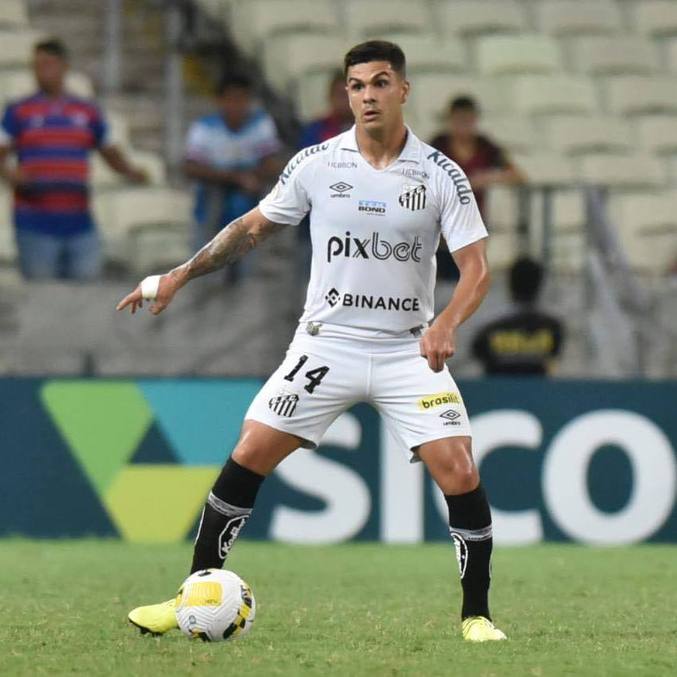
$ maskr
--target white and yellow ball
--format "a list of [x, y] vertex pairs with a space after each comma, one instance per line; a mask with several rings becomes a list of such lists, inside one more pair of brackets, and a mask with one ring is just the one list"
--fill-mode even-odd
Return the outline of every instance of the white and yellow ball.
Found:
[[255, 617], [256, 603], [250, 586], [233, 572], [219, 569], [206, 569], [192, 574], [183, 582], [176, 599], [176, 615], [179, 627], [183, 633], [190, 637], [198, 637], [206, 641], [219, 641], [240, 638], [249, 632]]

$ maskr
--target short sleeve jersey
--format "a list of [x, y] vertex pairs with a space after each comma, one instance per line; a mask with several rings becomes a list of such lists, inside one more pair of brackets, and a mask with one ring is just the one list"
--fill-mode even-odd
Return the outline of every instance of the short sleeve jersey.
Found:
[[18, 164], [27, 179], [27, 186], [15, 192], [15, 221], [17, 228], [55, 235], [68, 235], [88, 230], [94, 227], [89, 204], [89, 152], [109, 144], [108, 126], [100, 109], [94, 102], [66, 94], [57, 98], [51, 98], [39, 93], [8, 105], [4, 112], [0, 126], [0, 144], [12, 147], [16, 153]]
[[436, 273], [435, 252], [442, 234], [452, 252], [488, 236], [467, 179], [460, 167], [439, 151], [421, 141], [408, 129], [406, 143], [399, 157], [385, 169], [376, 169], [365, 160], [359, 151], [354, 128], [325, 142], [302, 150], [289, 162], [270, 194], [258, 206], [265, 217], [276, 223], [295, 225], [309, 212], [312, 247], [312, 267], [302, 322], [320, 322], [379, 332], [400, 332], [423, 325], [433, 318], [433, 296]]

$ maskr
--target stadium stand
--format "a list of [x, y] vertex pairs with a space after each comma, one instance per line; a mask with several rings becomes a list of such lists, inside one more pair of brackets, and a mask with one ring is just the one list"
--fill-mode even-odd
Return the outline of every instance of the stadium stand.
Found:
[[[205, 16], [257, 66], [277, 99], [289, 103], [301, 122], [324, 110], [328, 77], [339, 64], [347, 46], [365, 37], [384, 37], [400, 42], [407, 54], [413, 86], [406, 116], [418, 135], [428, 140], [439, 130], [449, 99], [462, 93], [474, 96], [483, 108], [482, 130], [505, 146], [531, 181], [529, 207], [521, 213], [517, 192], [501, 187], [488, 190], [488, 214], [493, 236], [489, 252], [492, 264], [498, 270], [506, 268], [523, 246], [517, 231], [527, 221], [534, 234], [529, 243], [538, 255], [545, 247], [546, 220], [550, 221], [551, 266], [561, 274], [578, 276], [585, 263], [586, 235], [591, 216], [585, 190], [589, 184], [604, 186], [610, 223], [615, 224], [631, 266], [643, 275], [665, 273], [677, 257], [674, 247], [677, 186], [677, 2], [669, 0], [392, 0], [193, 0], [187, 3]], [[114, 106], [110, 115], [114, 138], [151, 173], [153, 186], [130, 192], [97, 160], [92, 166], [96, 203], [112, 264], [133, 270], [151, 270], [186, 252], [184, 225], [190, 223], [184, 185], [180, 189], [168, 188], [166, 167], [159, 154], [136, 152], [141, 117], [158, 124], [158, 108], [150, 103], [140, 116], [130, 107]], [[45, 25], [29, 19], [27, 0], [0, 1], [0, 99], [16, 96], [25, 88], [30, 50], [37, 36], [44, 35]], [[14, 257], [8, 222], [9, 198], [6, 190], [0, 193], [0, 264]], [[72, 87], [89, 96], [97, 82], [75, 72]], [[577, 373], [564, 362], [561, 374]], [[150, 0], [136, 0], [135, 6], [148, 5]]]

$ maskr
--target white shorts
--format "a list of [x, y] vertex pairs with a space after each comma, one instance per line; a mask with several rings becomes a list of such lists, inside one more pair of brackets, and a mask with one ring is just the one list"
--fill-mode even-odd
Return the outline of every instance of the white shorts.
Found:
[[411, 462], [418, 460], [416, 449], [425, 442], [447, 437], [471, 435], [469, 420], [461, 395], [446, 365], [440, 373], [433, 372], [419, 351], [419, 338], [408, 332], [393, 338], [370, 338], [334, 335], [323, 326], [317, 335], [310, 335], [305, 327], [299, 327], [283, 362], [262, 387], [248, 409], [245, 419], [254, 420], [304, 439], [303, 447], [312, 448], [318, 446], [326, 430], [339, 415], [358, 402], [367, 402], [377, 409], [392, 432], [413, 455]]

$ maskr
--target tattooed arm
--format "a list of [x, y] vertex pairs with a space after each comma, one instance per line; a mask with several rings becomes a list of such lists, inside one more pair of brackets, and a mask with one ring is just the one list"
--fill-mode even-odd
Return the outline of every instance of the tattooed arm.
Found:
[[[224, 228], [189, 260], [161, 277], [157, 297], [150, 309], [151, 313], [157, 315], [167, 307], [178, 290], [190, 280], [214, 271], [238, 260], [262, 241], [285, 226], [267, 220], [257, 207], [234, 221]], [[116, 310], [121, 310], [130, 305], [132, 314], [144, 304], [140, 285], [117, 304]]]

